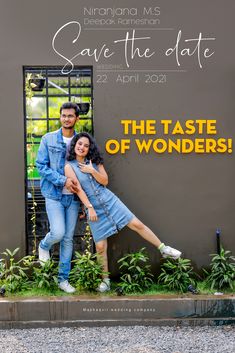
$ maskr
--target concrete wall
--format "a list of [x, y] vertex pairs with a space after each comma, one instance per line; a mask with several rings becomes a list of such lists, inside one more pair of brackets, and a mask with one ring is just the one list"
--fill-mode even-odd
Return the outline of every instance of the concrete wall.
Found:
[[[217, 119], [218, 135], [226, 138], [233, 137], [235, 128], [234, 117], [235, 104], [234, 95], [235, 49], [233, 43], [233, 15], [235, 8], [233, 0], [226, 1], [226, 6], [219, 0], [176, 1], [144, 1], [120, 1], [117, 5], [113, 0], [94, 2], [69, 0], [65, 3], [61, 1], [14, 1], [1, 0], [0, 27], [1, 65], [0, 63], [1, 86], [0, 100], [1, 108], [1, 177], [0, 249], [20, 247], [23, 255], [25, 250], [24, 153], [23, 82], [22, 65], [64, 65], [65, 61], [53, 52], [51, 43], [54, 33], [64, 24], [73, 20], [83, 22], [83, 7], [136, 7], [141, 12], [144, 6], [161, 6], [161, 23], [159, 27], [172, 28], [174, 30], [156, 31], [139, 31], [138, 34], [151, 35], [150, 45], [160, 52], [155, 61], [137, 61], [133, 63], [135, 69], [178, 69], [174, 59], [161, 56], [161, 52], [166, 46], [173, 43], [178, 31], [182, 29], [184, 38], [193, 38], [201, 32], [208, 37], [217, 37], [213, 46], [215, 53], [202, 69], [198, 67], [195, 56], [183, 59], [181, 68], [187, 72], [168, 72], [166, 85], [130, 84], [122, 85], [115, 82], [115, 74], [109, 74], [107, 84], [97, 84], [97, 65], [92, 58], [80, 57], [74, 62], [78, 65], [94, 65], [94, 78], [95, 136], [103, 151], [108, 138], [123, 138], [120, 119], [170, 119], [183, 121], [187, 119]], [[234, 154], [161, 154], [139, 155], [135, 149], [131, 149], [125, 156], [117, 155], [112, 156], [106, 155], [106, 167], [110, 176], [110, 186], [139, 218], [152, 228], [165, 242], [182, 250], [185, 256], [191, 259], [197, 268], [209, 264], [209, 254], [215, 251], [215, 231], [217, 227], [222, 227], [222, 239], [225, 247], [234, 250], [235, 246], [234, 230], [235, 226], [234, 210], [235, 202], [234, 179]], [[126, 31], [83, 30], [79, 43], [73, 46], [70, 41], [74, 34], [71, 29], [64, 33], [59, 44], [60, 49], [70, 57], [76, 54], [80, 48], [95, 47], [103, 42], [110, 43], [116, 38], [120, 38]], [[155, 249], [129, 230], [125, 230], [110, 240], [111, 270], [116, 273], [116, 259], [126, 251], [135, 250], [145, 245], [150, 252], [152, 264], [159, 263], [159, 256]], [[124, 65], [123, 55], [120, 51], [111, 63]], [[108, 64], [109, 60], [101, 60], [99, 64]]]

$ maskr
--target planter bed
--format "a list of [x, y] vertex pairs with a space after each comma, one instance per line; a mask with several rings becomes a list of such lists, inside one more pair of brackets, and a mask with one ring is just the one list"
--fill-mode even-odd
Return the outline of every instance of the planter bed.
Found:
[[0, 298], [0, 328], [23, 328], [73, 326], [130, 325], [222, 325], [235, 323], [235, 295], [195, 295], [188, 294], [178, 295], [172, 295], [167, 295], [124, 296], [121, 297], [104, 295], [82, 295], [39, 297], [11, 297]]

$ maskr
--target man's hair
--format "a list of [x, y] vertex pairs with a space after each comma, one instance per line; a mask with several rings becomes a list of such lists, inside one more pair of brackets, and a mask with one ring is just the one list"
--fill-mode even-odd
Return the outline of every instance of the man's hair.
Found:
[[72, 102], [67, 102], [63, 104], [60, 108], [60, 115], [63, 109], [74, 109], [76, 117], [80, 116], [79, 115], [79, 111], [80, 112], [79, 108], [77, 104]]

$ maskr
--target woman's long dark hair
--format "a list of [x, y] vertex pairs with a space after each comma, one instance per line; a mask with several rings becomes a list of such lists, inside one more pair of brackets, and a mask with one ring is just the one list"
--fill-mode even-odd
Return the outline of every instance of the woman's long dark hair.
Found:
[[96, 143], [94, 139], [89, 133], [85, 132], [81, 132], [81, 133], [76, 134], [72, 140], [71, 143], [69, 151], [68, 160], [71, 161], [76, 159], [75, 148], [75, 146], [77, 142], [80, 138], [85, 137], [89, 139], [89, 142], [90, 144], [88, 153], [86, 157], [89, 160], [98, 165], [99, 164], [103, 164], [103, 158]]

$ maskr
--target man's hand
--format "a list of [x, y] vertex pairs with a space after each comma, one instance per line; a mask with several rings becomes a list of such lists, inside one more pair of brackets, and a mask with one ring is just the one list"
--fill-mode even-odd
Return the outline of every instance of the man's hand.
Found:
[[79, 191], [78, 184], [76, 180], [72, 180], [74, 179], [68, 177], [66, 181], [65, 186], [69, 191], [73, 193], [77, 193]]

